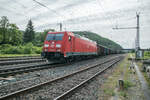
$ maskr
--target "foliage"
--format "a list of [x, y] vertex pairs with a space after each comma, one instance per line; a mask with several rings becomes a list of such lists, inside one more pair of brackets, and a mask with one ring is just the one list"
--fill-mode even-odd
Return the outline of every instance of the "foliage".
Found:
[[78, 34], [82, 36], [86, 37], [92, 40], [97, 42], [99, 44], [105, 46], [109, 48], [116, 49], [122, 49], [122, 47], [118, 44], [114, 42], [113, 41], [106, 38], [102, 37], [101, 36], [96, 34], [96, 33], [85, 31], [77, 31], [76, 33], [76, 31], [73, 33]]
[[123, 91], [120, 91], [120, 95], [124, 97], [127, 97], [127, 93]]
[[104, 89], [104, 93], [111, 96], [114, 96], [115, 94], [114, 90], [110, 88], [106, 89]]
[[150, 57], [150, 51], [145, 51], [144, 54], [144, 56]]
[[30, 43], [25, 44], [27, 45], [20, 46], [22, 45], [18, 46], [13, 46], [9, 44], [4, 44], [0, 46], [0, 54], [40, 54], [42, 51], [42, 47], [38, 47], [34, 46], [33, 45], [30, 41]]
[[33, 29], [32, 21], [30, 19], [27, 25], [27, 27], [24, 33], [23, 38], [24, 43], [32, 42], [34, 40], [35, 36], [34, 27]]
[[23, 32], [19, 31], [18, 27], [14, 24], [9, 23], [9, 22], [6, 16], [2, 16], [0, 22], [0, 44], [7, 44], [18, 45], [22, 43], [22, 33]]
[[2, 16], [0, 22], [0, 33], [2, 40], [1, 42], [4, 43], [6, 43], [6, 38], [9, 25], [9, 22], [6, 16]]
[[17, 45], [21, 44], [22, 42], [22, 33], [23, 32], [19, 31], [18, 27], [14, 24], [10, 24], [10, 27], [8, 31], [9, 35], [9, 39], [8, 39], [10, 44]]
[[[42, 46], [43, 42], [44, 42], [44, 38], [46, 35], [48, 31], [55, 31], [52, 29], [46, 30], [45, 29], [44, 34], [41, 32], [35, 32], [37, 33], [35, 37], [35, 34], [34, 29], [32, 23], [32, 22], [30, 19], [27, 25], [27, 27], [25, 31], [25, 32], [19, 30], [19, 29], [16, 25], [16, 24], [9, 23], [9, 21], [6, 16], [2, 16], [4, 17], [1, 17], [0, 22], [0, 54], [40, 54], [42, 49], [42, 47], [35, 47], [38, 46]], [[24, 45], [22, 45], [22, 44], [24, 40]]]
[[127, 91], [128, 88], [133, 86], [133, 85], [130, 81], [126, 80], [124, 80], [124, 89], [126, 89]]

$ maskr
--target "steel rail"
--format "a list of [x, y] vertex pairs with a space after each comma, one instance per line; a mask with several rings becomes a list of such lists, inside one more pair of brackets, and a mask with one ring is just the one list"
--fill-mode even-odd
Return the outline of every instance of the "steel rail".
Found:
[[31, 60], [24, 60], [12, 61], [6, 61], [0, 62], [1, 67], [2, 66], [5, 65], [18, 64], [27, 63], [38, 62], [42, 62], [47, 60], [40, 59], [32, 60], [34, 59]]
[[7, 61], [18, 60], [22, 60], [35, 59], [43, 59], [40, 57], [19, 57], [17, 58], [0, 58], [0, 61]]
[[0, 57], [0, 59], [3, 58], [18, 58], [31, 57], [40, 57], [40, 55], [36, 55], [38, 56], [12, 56], [4, 57]]
[[22, 67], [10, 68], [2, 70], [0, 70], [0, 76], [4, 76], [3, 77], [5, 76], [19, 74], [17, 73], [29, 72], [37, 70], [45, 69], [57, 67], [62, 66], [67, 64], [65, 64], [51, 63], [49, 64], [45, 64], [33, 65]]

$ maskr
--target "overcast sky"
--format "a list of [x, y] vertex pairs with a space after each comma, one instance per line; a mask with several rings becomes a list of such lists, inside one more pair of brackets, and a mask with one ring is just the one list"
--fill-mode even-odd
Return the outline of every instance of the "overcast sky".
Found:
[[119, 30], [113, 30], [112, 28], [117, 26], [120, 27], [135, 27], [136, 25], [136, 12], [140, 12], [140, 44], [141, 48], [150, 48], [150, 0], [35, 0], [43, 4], [45, 5], [43, 6], [39, 4], [33, 0], [0, 0], [0, 16], [7, 16], [10, 22], [12, 23], [16, 23], [19, 28], [23, 30], [24, 30], [26, 26], [29, 19], [33, 20], [34, 27], [36, 31], [43, 31], [44, 29], [53, 28], [58, 31], [59, 31], [59, 27], [58, 23], [63, 23], [63, 30], [72, 31], [91, 31], [96, 33], [102, 36], [110, 39], [118, 43], [125, 48], [131, 48], [135, 47], [135, 41], [136, 31], [135, 29]]

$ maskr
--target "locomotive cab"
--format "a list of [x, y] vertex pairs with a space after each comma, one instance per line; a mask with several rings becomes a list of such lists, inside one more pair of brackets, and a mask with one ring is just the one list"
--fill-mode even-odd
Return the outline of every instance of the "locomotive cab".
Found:
[[59, 58], [62, 56], [63, 56], [63, 46], [64, 42], [63, 44], [64, 41], [63, 41], [65, 33], [61, 32], [49, 32], [46, 37], [44, 43], [43, 52], [42, 53], [42, 57], [52, 60], [52, 59]]

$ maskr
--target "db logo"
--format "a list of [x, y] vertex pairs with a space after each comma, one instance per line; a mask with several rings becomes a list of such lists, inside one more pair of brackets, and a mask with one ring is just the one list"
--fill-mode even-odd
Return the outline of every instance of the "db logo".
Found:
[[52, 47], [54, 47], [54, 43], [56, 42], [53, 41], [50, 47], [54, 48]]
[[50, 48], [51, 46], [53, 49], [54, 45], [55, 44], [51, 44]]

